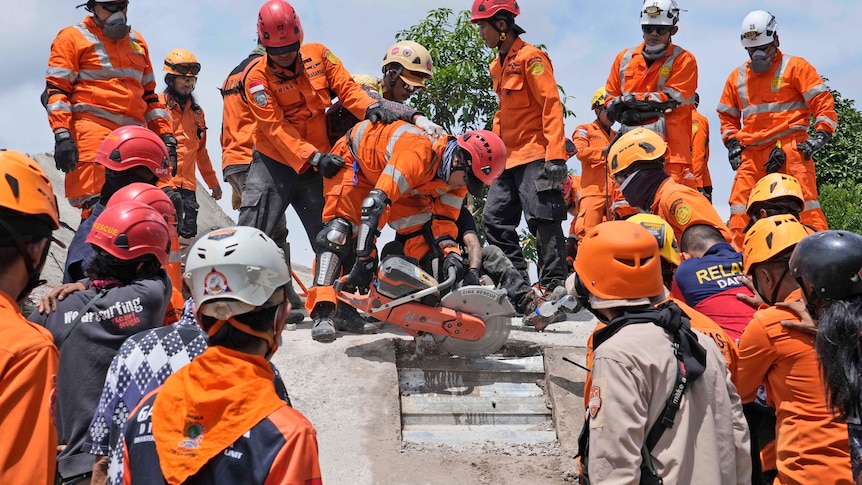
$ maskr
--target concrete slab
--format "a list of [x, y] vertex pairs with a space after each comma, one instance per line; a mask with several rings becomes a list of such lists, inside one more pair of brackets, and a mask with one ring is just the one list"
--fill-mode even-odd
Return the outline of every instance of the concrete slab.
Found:
[[585, 366], [586, 354], [586, 349], [582, 347], [549, 346], [544, 349], [546, 372], [546, 383], [555, 427], [561, 448], [568, 455], [574, 455], [577, 451], [577, 439], [583, 426], [585, 409], [584, 404], [584, 384], [586, 376], [586, 371], [564, 360], [564, 357]]

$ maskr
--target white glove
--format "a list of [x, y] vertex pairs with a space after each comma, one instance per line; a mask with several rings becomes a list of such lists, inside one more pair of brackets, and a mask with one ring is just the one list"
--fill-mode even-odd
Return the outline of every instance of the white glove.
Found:
[[440, 126], [434, 123], [426, 117], [422, 115], [416, 117], [414, 124], [418, 127], [424, 130], [426, 134], [436, 138], [441, 136], [445, 134], [444, 129]]

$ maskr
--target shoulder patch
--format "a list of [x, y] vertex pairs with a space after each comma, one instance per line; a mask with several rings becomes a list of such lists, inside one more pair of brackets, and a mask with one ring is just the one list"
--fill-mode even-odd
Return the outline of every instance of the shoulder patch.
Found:
[[607, 390], [607, 383], [605, 378], [600, 378], [595, 380], [594, 380], [589, 392], [589, 397], [588, 408], [586, 411], [586, 417], [589, 422], [589, 427], [592, 429], [603, 428], [604, 420], [604, 414], [602, 411], [603, 397], [602, 392]]
[[586, 129], [577, 129], [575, 133], [575, 137], [579, 137], [586, 138], [588, 135], [588, 133]]
[[662, 66], [660, 69], [659, 73], [661, 77], [666, 79], [670, 77], [672, 73], [672, 70], [671, 66]]
[[692, 125], [692, 134], [696, 134], [699, 130], [699, 127], [697, 121], [694, 121]]
[[265, 91], [261, 90], [253, 94], [253, 98], [256, 104], [261, 107], [265, 107], [268, 102], [268, 97]]
[[674, 201], [671, 205], [671, 212], [676, 220], [680, 225], [684, 225], [688, 224], [691, 220], [692, 215], [692, 211], [690, 207], [684, 203], [681, 198]]
[[335, 54], [328, 50], [327, 50], [324, 55], [325, 57], [331, 64], [336, 65], [340, 64], [340, 60], [338, 58]]
[[139, 55], [143, 55], [144, 51], [142, 47], [138, 42], [134, 40], [130, 40], [130, 46], [135, 53]]
[[537, 76], [536, 77], [541, 75], [545, 72], [545, 68], [542, 62], [535, 62], [537, 63], [533, 63], [530, 67], [530, 72], [533, 76]]

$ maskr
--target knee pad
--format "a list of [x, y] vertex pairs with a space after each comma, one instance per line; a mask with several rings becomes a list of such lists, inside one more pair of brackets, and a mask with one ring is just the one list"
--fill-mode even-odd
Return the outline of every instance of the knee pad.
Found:
[[318, 286], [327, 286], [332, 285], [340, 274], [343, 261], [348, 257], [351, 251], [351, 245], [352, 225], [346, 220], [338, 217], [326, 223], [323, 229], [317, 236], [315, 241], [316, 247], [316, 258], [314, 284]]

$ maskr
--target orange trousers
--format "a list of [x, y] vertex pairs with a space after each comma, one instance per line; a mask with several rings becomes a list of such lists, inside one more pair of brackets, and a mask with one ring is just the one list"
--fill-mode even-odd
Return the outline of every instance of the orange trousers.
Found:
[[[752, 187], [766, 174], [764, 166], [774, 145], [767, 144], [763, 146], [747, 146], [742, 153], [742, 163], [735, 176], [729, 199], [730, 209], [730, 217], [729, 228], [731, 232], [733, 245], [741, 251], [745, 234], [744, 230], [750, 220], [745, 210]], [[820, 207], [818, 190], [816, 184], [816, 177], [814, 159], [805, 161], [801, 153], [796, 148], [797, 143], [805, 140], [807, 135], [799, 134], [781, 140], [783, 149], [786, 155], [786, 162], [779, 172], [794, 176], [800, 183], [805, 201], [803, 210], [800, 216], [802, 223], [810, 226], [819, 231], [828, 229], [826, 217]]]
[[79, 154], [79, 160], [76, 169], [66, 175], [64, 184], [66, 197], [71, 205], [75, 207], [82, 207], [88, 200], [100, 195], [105, 179], [105, 168], [101, 165], [95, 163], [96, 154], [105, 138], [115, 129], [120, 127], [104, 120], [95, 121], [95, 118], [75, 116], [71, 125], [70, 132], [77, 146]]

